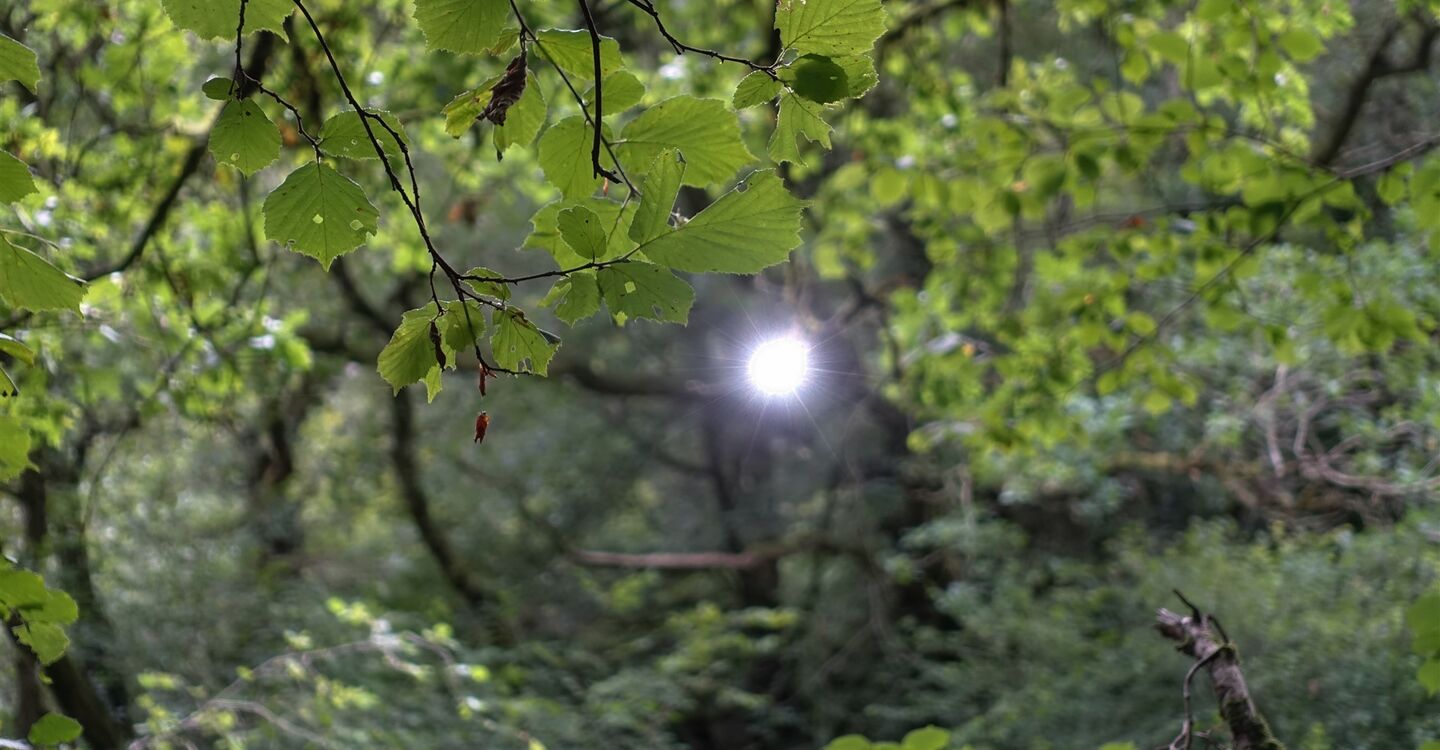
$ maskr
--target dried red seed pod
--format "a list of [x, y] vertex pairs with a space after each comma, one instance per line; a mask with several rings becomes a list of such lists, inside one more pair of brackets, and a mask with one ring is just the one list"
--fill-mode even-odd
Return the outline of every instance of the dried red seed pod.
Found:
[[486, 365], [483, 360], [477, 364], [478, 374], [478, 388], [482, 397], [486, 396], [487, 389], [486, 380], [492, 378], [498, 378], [498, 375]]
[[484, 441], [488, 429], [489, 419], [487, 412], [481, 412], [476, 418], [474, 442], [478, 444]]

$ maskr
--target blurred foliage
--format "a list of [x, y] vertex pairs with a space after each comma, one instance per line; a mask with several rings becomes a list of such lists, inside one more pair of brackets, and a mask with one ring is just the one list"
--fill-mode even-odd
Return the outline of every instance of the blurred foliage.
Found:
[[[29, 0], [0, 10], [0, 494], [0, 612], [11, 635], [0, 685], [0, 738], [101, 748], [809, 748], [898, 750], [1156, 747], [1180, 726], [1186, 661], [1149, 626], [1177, 589], [1225, 623], [1259, 707], [1290, 748], [1440, 748], [1440, 523], [1439, 196], [1435, 3], [1313, 0], [814, 1], [518, 3], [529, 31], [497, 0], [307, 1], [314, 26], [282, 0], [247, 0], [247, 32], [236, 50], [239, 2]], [[749, 352], [778, 335], [810, 341], [811, 374], [795, 397], [762, 398], [744, 381]], [[1203, 677], [1193, 707], [1200, 730], [1226, 735]], [[596, 99], [609, 148], [592, 158]]]

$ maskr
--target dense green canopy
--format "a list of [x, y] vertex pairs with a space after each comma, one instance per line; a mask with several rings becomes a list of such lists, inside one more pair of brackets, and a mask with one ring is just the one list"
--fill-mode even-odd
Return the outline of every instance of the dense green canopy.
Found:
[[[713, 0], [376, 0], [23, 0], [0, 7], [0, 612], [0, 746], [120, 748], [631, 748], [896, 750], [1198, 747], [1440, 750], [1440, 137], [1440, 81], [1432, 64], [1440, 3], [1318, 0]], [[781, 338], [809, 368], [794, 394], [751, 380], [757, 346]]]

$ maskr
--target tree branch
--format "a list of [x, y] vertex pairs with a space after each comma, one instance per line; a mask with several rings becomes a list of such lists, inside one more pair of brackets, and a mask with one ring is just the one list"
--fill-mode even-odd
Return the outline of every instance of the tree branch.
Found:
[[1188, 684], [1195, 670], [1203, 667], [1210, 676], [1221, 714], [1231, 733], [1235, 750], [1284, 750], [1284, 746], [1276, 739], [1253, 701], [1241, 670], [1237, 651], [1213, 616], [1202, 613], [1192, 605], [1192, 614], [1187, 617], [1163, 608], [1157, 611], [1156, 627], [1162, 636], [1180, 643], [1177, 650], [1194, 658], [1195, 662], [1186, 678], [1187, 714], [1181, 735], [1171, 744], [1172, 748], [1189, 746], [1188, 736], [1193, 723], [1188, 711]]
[[1336, 161], [1356, 124], [1374, 84], [1384, 78], [1422, 71], [1429, 66], [1435, 39], [1440, 35], [1440, 27], [1426, 19], [1421, 19], [1421, 33], [1410, 59], [1398, 62], [1392, 61], [1386, 53], [1402, 25], [1398, 22], [1387, 27], [1368, 59], [1365, 69], [1349, 88], [1339, 117], [1326, 140], [1317, 145], [1312, 158], [1315, 163], [1326, 167]]

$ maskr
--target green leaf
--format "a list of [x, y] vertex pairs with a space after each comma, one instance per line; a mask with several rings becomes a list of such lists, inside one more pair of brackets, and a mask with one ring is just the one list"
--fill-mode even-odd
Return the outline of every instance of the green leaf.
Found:
[[[635, 75], [627, 70], [618, 70], [604, 77], [603, 96], [604, 115], [608, 116], [622, 112], [640, 103], [645, 95], [645, 87]], [[593, 86], [585, 95], [586, 106], [593, 114], [594, 92]]]
[[32, 725], [28, 734], [28, 739], [31, 744], [42, 746], [51, 746], [74, 741], [79, 738], [82, 732], [82, 728], [80, 724], [72, 719], [55, 713], [47, 713]]
[[526, 87], [520, 98], [508, 110], [504, 125], [496, 126], [493, 135], [496, 152], [502, 154], [513, 145], [528, 146], [535, 138], [547, 118], [548, 106], [542, 90], [534, 73], [529, 73]]
[[853, 55], [868, 52], [885, 30], [886, 14], [879, 0], [780, 0], [776, 10], [775, 26], [780, 32], [782, 44], [787, 49], [831, 55]]
[[598, 284], [604, 300], [613, 316], [624, 315], [626, 319], [649, 318], [659, 321], [686, 324], [695, 296], [693, 288], [668, 270], [652, 264], [639, 262], [626, 262], [600, 269], [597, 274]]
[[1184, 36], [1177, 32], [1169, 30], [1163, 30], [1151, 35], [1146, 42], [1146, 46], [1156, 51], [1161, 58], [1176, 64], [1183, 64], [1188, 61], [1191, 47], [1189, 42]]
[[949, 745], [950, 733], [940, 728], [931, 726], [907, 732], [902, 742], [903, 750], [942, 750]]
[[39, 622], [46, 622], [58, 625], [67, 625], [72, 624], [78, 620], [79, 613], [78, 606], [71, 596], [61, 591], [49, 590], [47, 600], [36, 609], [28, 610], [24, 615], [29, 619]]
[[737, 109], [742, 109], [754, 106], [775, 99], [784, 87], [781, 83], [762, 71], [753, 71], [744, 78], [738, 85], [732, 99], [733, 106]]
[[28, 455], [32, 445], [30, 432], [20, 420], [11, 416], [0, 415], [0, 480], [8, 480], [21, 474], [29, 465]]
[[[240, 0], [161, 0], [165, 11], [177, 27], [191, 31], [203, 38], [213, 38], [234, 39], [239, 18]], [[250, 33], [264, 29], [284, 36], [283, 22], [294, 10], [293, 0], [249, 0], [246, 5], [245, 32]]]
[[582, 265], [590, 260], [575, 253], [559, 234], [558, 217], [560, 212], [573, 206], [584, 206], [599, 216], [608, 236], [608, 248], [602, 260], [621, 256], [633, 249], [636, 244], [628, 237], [629, 225], [636, 213], [633, 206], [622, 212], [623, 204], [609, 199], [597, 197], [588, 197], [575, 201], [561, 201], [549, 204], [538, 210], [532, 218], [533, 232], [525, 241], [525, 247], [544, 250], [552, 255], [558, 268], [567, 269]]
[[642, 113], [623, 128], [617, 149], [621, 162], [649, 164], [665, 149], [679, 149], [686, 161], [684, 184], [701, 187], [728, 182], [739, 169], [755, 159], [741, 139], [738, 117], [722, 100], [697, 98], [686, 95], [668, 99]]
[[481, 280], [466, 279], [465, 284], [478, 294], [489, 296], [502, 301], [509, 300], [511, 295], [510, 286], [499, 279], [503, 279], [503, 274], [485, 267], [472, 267], [464, 275], [468, 277], [476, 277]]
[[0, 570], [0, 603], [10, 609], [20, 609], [44, 604], [50, 595], [41, 576], [31, 571], [15, 568]]
[[829, 57], [815, 54], [807, 54], [798, 59], [784, 71], [783, 78], [794, 92], [805, 99], [822, 104], [840, 101], [850, 96], [850, 85], [847, 71]]
[[281, 138], [279, 130], [254, 100], [236, 101], [232, 100], [226, 103], [210, 134], [209, 147], [217, 162], [234, 166], [247, 176], [259, 171], [279, 158], [281, 147]]
[[28, 646], [42, 664], [49, 665], [60, 659], [70, 642], [62, 627], [55, 624], [43, 622], [27, 622], [12, 629], [18, 641]]
[[466, 300], [463, 307], [459, 301], [447, 301], [443, 303], [444, 314], [441, 318], [439, 326], [442, 336], [442, 347], [451, 359], [450, 364], [454, 368], [454, 355], [463, 350], [471, 348], [481, 337], [486, 329], [484, 310], [478, 302]]
[[[324, 123], [318, 137], [321, 150], [329, 155], [362, 160], [368, 159], [379, 160], [374, 145], [358, 112], [351, 110], [333, 116]], [[367, 118], [370, 131], [381, 145], [389, 159], [402, 163], [404, 156], [401, 145], [408, 147], [410, 142], [399, 120], [389, 112], [381, 110], [367, 110], [370, 114], [378, 116], [390, 129], [384, 128], [372, 118]], [[391, 135], [390, 130], [399, 135], [398, 143], [395, 136]]]
[[592, 261], [605, 255], [608, 242], [605, 227], [602, 226], [600, 218], [592, 211], [582, 206], [562, 210], [557, 217], [557, 228], [562, 238], [579, 257]]
[[1432, 697], [1440, 691], [1440, 658], [1431, 658], [1421, 666], [1417, 673], [1417, 679]]
[[38, 86], [41, 76], [36, 53], [25, 45], [5, 35], [0, 35], [0, 82], [16, 80], [32, 92], [38, 92]]
[[590, 271], [574, 273], [558, 282], [542, 301], [542, 305], [555, 305], [555, 313], [557, 318], [571, 326], [580, 320], [591, 316], [599, 311], [601, 297], [596, 275]]
[[492, 353], [499, 367], [517, 372], [528, 371], [544, 376], [548, 371], [548, 365], [559, 345], [553, 344], [517, 307], [494, 311], [492, 318], [494, 329], [491, 340]]
[[202, 86], [202, 92], [208, 98], [215, 101], [228, 101], [232, 99], [232, 95], [234, 88], [234, 84], [232, 79], [227, 77], [213, 77], [208, 79]]
[[572, 199], [591, 195], [600, 186], [601, 178], [595, 175], [590, 155], [594, 129], [579, 114], [560, 121], [547, 130], [539, 142], [539, 163], [548, 180], [559, 189], [564, 197]]
[[753, 174], [748, 181], [725, 195], [680, 227], [641, 246], [641, 250], [652, 262], [675, 269], [694, 272], [754, 273], [765, 268], [785, 261], [791, 251], [800, 244], [801, 209], [805, 204], [791, 195], [772, 170]]
[[0, 299], [12, 307], [35, 311], [50, 310], [78, 310], [85, 293], [85, 283], [66, 274], [33, 252], [11, 244], [8, 239], [0, 238]]
[[1307, 29], [1301, 28], [1293, 28], [1279, 35], [1279, 42], [1289, 56], [1299, 62], [1307, 62], [1315, 58], [1324, 51], [1324, 44], [1315, 33]]
[[23, 362], [28, 365], [33, 365], [35, 355], [33, 350], [25, 344], [6, 334], [0, 332], [0, 352], [13, 357]]
[[777, 163], [788, 162], [803, 163], [797, 142], [800, 137], [818, 143], [827, 149], [831, 146], [830, 136], [832, 129], [823, 117], [824, 105], [806, 100], [788, 91], [781, 96], [776, 127], [769, 145], [770, 158]]
[[402, 321], [378, 356], [377, 369], [382, 378], [391, 385], [394, 393], [398, 394], [403, 387], [424, 380], [432, 369], [439, 369], [434, 343], [430, 336], [430, 328], [433, 321], [438, 327], [436, 305], [432, 302], [424, 307], [408, 311], [402, 317]]
[[414, 16], [426, 39], [428, 48], [466, 54], [487, 54], [500, 43], [511, 11], [507, 0], [416, 0]]
[[[7, 354], [27, 364], [35, 364], [35, 351], [6, 334], [0, 334], [0, 353]], [[10, 375], [0, 366], [0, 399], [7, 399], [20, 393], [20, 387], [14, 384], [14, 380], [10, 379]], [[6, 478], [6, 459], [0, 457], [0, 479]]]
[[0, 151], [0, 203], [11, 203], [19, 200], [32, 193], [36, 192], [36, 187], [28, 167], [25, 163], [7, 152]]
[[1422, 633], [1440, 630], [1440, 593], [1432, 593], [1421, 597], [1407, 610], [1406, 617], [1407, 623], [1414, 633]]
[[368, 200], [360, 186], [327, 165], [312, 162], [296, 170], [266, 199], [263, 209], [266, 233], [269, 238], [298, 252], [317, 259], [327, 271], [334, 259], [359, 247], [378, 229], [378, 211]]
[[825, 746], [824, 750], [870, 750], [872, 743], [867, 739], [860, 735], [851, 734], [840, 737], [833, 740]]
[[671, 230], [670, 221], [676, 199], [682, 184], [686, 163], [683, 156], [676, 150], [665, 150], [658, 155], [642, 180], [642, 197], [629, 229], [628, 236], [637, 243], [646, 243]]
[[477, 87], [466, 91], [454, 97], [441, 111], [445, 116], [445, 130], [451, 137], [458, 138], [466, 133], [474, 125], [476, 120], [488, 105], [493, 97], [493, 88], [504, 76], [496, 75], [485, 80]]
[[[547, 29], [538, 32], [536, 46], [542, 58], [547, 59], [570, 75], [579, 77], [593, 85], [594, 77], [592, 42], [589, 32], [581, 30]], [[618, 42], [613, 38], [601, 36], [601, 73], [602, 79], [623, 66]]]

